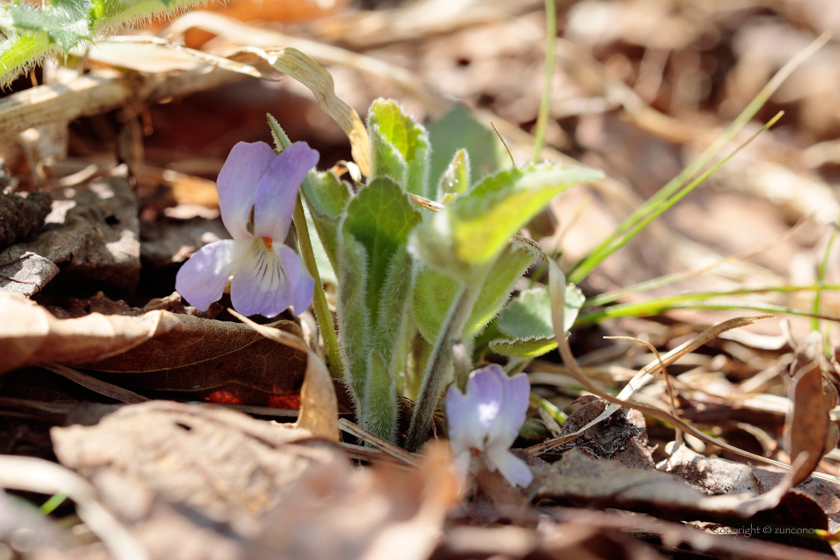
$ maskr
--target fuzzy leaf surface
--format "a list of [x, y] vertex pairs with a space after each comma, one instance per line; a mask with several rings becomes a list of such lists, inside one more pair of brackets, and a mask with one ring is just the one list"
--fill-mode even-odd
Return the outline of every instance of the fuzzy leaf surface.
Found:
[[429, 142], [426, 130], [418, 123], [394, 100], [376, 99], [371, 106], [368, 119], [368, 123], [375, 161], [374, 176], [389, 176], [400, 184], [409, 192], [428, 198], [434, 196], [429, 191], [428, 182]]
[[603, 173], [595, 170], [565, 168], [558, 165], [540, 164], [498, 173], [481, 182], [466, 196], [461, 197], [423, 223], [412, 235], [412, 249], [428, 265], [468, 283], [474, 282], [486, 272], [488, 266], [493, 263], [513, 235], [550, 201], [552, 197], [574, 184], [600, 179]]
[[[481, 294], [475, 305], [463, 332], [463, 336], [471, 338], [480, 332], [499, 312], [507, 302], [516, 282], [538, 257], [533, 248], [526, 244], [512, 242], [502, 253], [485, 279]], [[433, 342], [437, 337], [452, 303], [458, 291], [458, 281], [436, 270], [427, 267], [418, 275], [413, 298], [413, 314], [417, 328], [426, 340]]]

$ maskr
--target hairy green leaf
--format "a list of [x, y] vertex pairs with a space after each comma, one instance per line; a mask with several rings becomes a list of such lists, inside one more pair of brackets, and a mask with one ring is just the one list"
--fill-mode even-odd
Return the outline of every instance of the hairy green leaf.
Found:
[[368, 119], [369, 134], [371, 139], [374, 162], [373, 176], [387, 176], [405, 187], [406, 191], [428, 198], [435, 194], [430, 192], [428, 177], [429, 155], [429, 144], [427, 131], [409, 115], [400, 104], [393, 100], [380, 99], [374, 101], [370, 108]]
[[329, 172], [323, 172], [311, 171], [301, 186], [301, 191], [309, 209], [319, 239], [334, 270], [338, 270], [338, 257], [337, 253], [339, 244], [338, 235], [339, 222], [352, 196], [350, 186]]
[[416, 254], [428, 265], [468, 283], [474, 282], [485, 274], [488, 265], [494, 261], [513, 235], [549, 202], [551, 198], [572, 185], [601, 178], [603, 174], [596, 170], [564, 168], [558, 165], [539, 164], [502, 172], [483, 181], [468, 194], [457, 199], [443, 210], [430, 217], [412, 235], [411, 245]]
[[[486, 277], [481, 294], [464, 329], [462, 337], [470, 339], [480, 332], [499, 312], [507, 302], [516, 282], [539, 256], [529, 244], [516, 242], [510, 244], [502, 253]], [[432, 342], [436, 339], [459, 288], [458, 281], [434, 269], [426, 268], [418, 275], [414, 290], [412, 310], [416, 326], [425, 339]]]
[[[495, 340], [490, 343], [491, 350], [502, 355], [525, 357], [537, 357], [555, 349], [557, 345], [552, 328], [550, 302], [548, 290], [541, 286], [522, 292], [510, 302], [500, 315], [497, 322], [500, 332], [509, 337]], [[567, 284], [565, 294], [564, 331], [568, 332], [572, 326], [585, 299], [580, 289], [572, 284]]]

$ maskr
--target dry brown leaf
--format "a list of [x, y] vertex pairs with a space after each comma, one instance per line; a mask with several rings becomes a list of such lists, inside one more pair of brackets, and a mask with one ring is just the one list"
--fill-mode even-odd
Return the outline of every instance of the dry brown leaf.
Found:
[[322, 437], [334, 442], [339, 441], [338, 416], [338, 402], [332, 378], [323, 360], [307, 347], [303, 340], [288, 333], [256, 323], [233, 310], [228, 311], [266, 338], [286, 347], [291, 347], [307, 354], [307, 364], [305, 377], [300, 393], [300, 412], [295, 427], [309, 431], [313, 436]]
[[[99, 372], [116, 385], [141, 389], [214, 395], [217, 400], [276, 406], [283, 408], [297, 408], [306, 365], [304, 354], [294, 348], [268, 340], [244, 325], [155, 310], [136, 317], [92, 313], [77, 319], [57, 319], [45, 309], [19, 295], [0, 292], [0, 308], [5, 316], [15, 317], [16, 321], [0, 321], [0, 352], [4, 359], [0, 364], [0, 372], [51, 362], [74, 364]], [[300, 334], [297, 325], [289, 321], [279, 321], [270, 326]]]
[[816, 330], [797, 348], [796, 358], [792, 366], [792, 378], [789, 389], [789, 397], [794, 406], [788, 415], [785, 430], [787, 448], [792, 461], [802, 460], [803, 464], [797, 477], [792, 480], [791, 486], [798, 484], [807, 478], [815, 469], [825, 453], [834, 447], [826, 448], [826, 443], [831, 440], [836, 444], [836, 435], [837, 429], [829, 417], [829, 404], [824, 393], [823, 376], [820, 365], [820, 358], [823, 353], [823, 342], [821, 334]]
[[760, 511], [775, 508], [790, 489], [790, 476], [769, 492], [753, 498], [747, 494], [708, 496], [694, 489], [679, 478], [663, 472], [623, 467], [617, 460], [592, 460], [578, 449], [572, 449], [549, 468], [537, 474], [529, 490], [531, 498], [571, 498], [584, 499], [588, 502], [597, 501], [601, 506], [605, 505], [660, 515], [680, 516], [686, 519], [706, 519], [721, 523], [726, 521], [748, 518]]
[[186, 504], [217, 520], [232, 520], [244, 516], [250, 518], [258, 517], [276, 505], [297, 481], [315, 467], [346, 461], [336, 448], [322, 440], [312, 440], [312, 434], [305, 430], [256, 420], [238, 412], [209, 405], [190, 405], [161, 401], [153, 401], [137, 405], [129, 405], [102, 419], [98, 425], [90, 427], [74, 426], [52, 429], [51, 434], [56, 455], [61, 462], [96, 483], [104, 473], [113, 472], [137, 481], [159, 492], [167, 501]]
[[457, 502], [457, 484], [451, 469], [451, 453], [447, 444], [441, 443], [425, 448], [426, 457], [418, 469], [406, 471], [385, 465], [369, 469], [355, 469], [335, 463], [305, 478], [279, 504], [268, 520], [265, 531], [246, 551], [244, 557], [254, 560], [264, 560], [280, 558], [305, 558], [311, 560], [392, 560], [423, 560], [428, 558], [442, 534], [443, 521], [449, 508]]

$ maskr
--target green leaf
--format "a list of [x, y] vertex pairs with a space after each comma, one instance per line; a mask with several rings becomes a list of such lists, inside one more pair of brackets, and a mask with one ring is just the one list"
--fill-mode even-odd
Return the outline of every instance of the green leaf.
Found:
[[502, 172], [483, 181], [468, 194], [457, 199], [443, 210], [430, 217], [413, 233], [411, 244], [417, 255], [427, 264], [447, 274], [453, 275], [468, 283], [474, 282], [486, 272], [486, 267], [494, 261], [513, 235], [550, 201], [552, 197], [574, 184], [600, 179], [602, 172], [586, 169], [572, 169], [556, 165], [540, 164]]
[[372, 318], [366, 302], [368, 270], [367, 253], [364, 246], [351, 236], [342, 239], [338, 269], [339, 287], [337, 310], [340, 339], [339, 348], [345, 368], [345, 376], [357, 407], [361, 408], [365, 392], [370, 352], [370, 325]]
[[430, 164], [430, 177], [437, 185], [459, 148], [465, 149], [468, 154], [471, 165], [468, 183], [473, 186], [482, 178], [511, 167], [512, 163], [504, 146], [495, 133], [474, 119], [467, 108], [459, 105], [452, 109], [443, 117], [429, 126], [429, 141], [433, 148]]
[[[554, 336], [552, 325], [550, 303], [548, 289], [542, 285], [522, 292], [512, 300], [499, 317], [499, 325], [501, 332], [516, 338], [544, 337], [549, 338]], [[573, 284], [567, 284], [565, 291], [565, 302], [564, 331], [568, 331], [572, 326], [585, 299], [581, 290]]]
[[451, 162], [442, 177], [437, 189], [437, 196], [436, 200], [446, 203], [448, 202], [448, 197], [460, 195], [465, 193], [469, 190], [470, 182], [469, 178], [470, 172], [470, 162], [468, 153], [463, 149], [456, 151]]
[[395, 100], [379, 99], [374, 101], [370, 108], [368, 119], [369, 134], [371, 139], [374, 162], [373, 176], [388, 176], [404, 187], [406, 191], [428, 198], [432, 197], [434, 193], [430, 192], [428, 177], [429, 157], [429, 142], [426, 130], [418, 123]]
[[4, 29], [6, 37], [0, 44], [0, 85], [6, 85], [24, 70], [40, 62], [46, 55], [60, 52], [67, 53], [80, 42], [111, 33], [130, 22], [155, 16], [160, 17], [174, 13], [179, 13], [190, 7], [204, 3], [208, 0], [52, 0], [39, 8], [19, 1], [0, 5], [0, 25]]
[[396, 183], [386, 178], [376, 178], [348, 204], [346, 217], [343, 222], [341, 228], [343, 238], [352, 237], [366, 249], [367, 257], [366, 303], [371, 317], [377, 317], [378, 298], [388, 273], [391, 260], [407, 242], [409, 234], [421, 220], [421, 214], [413, 208], [407, 196]]
[[[541, 286], [521, 292], [514, 298], [500, 315], [497, 322], [501, 333], [509, 336], [511, 339], [497, 339], [490, 343], [490, 350], [503, 355], [525, 357], [537, 357], [555, 349], [557, 345], [552, 326], [549, 294], [547, 288]], [[568, 332], [572, 326], [585, 299], [580, 289], [572, 284], [567, 284], [565, 293], [564, 331]]]
[[321, 172], [311, 171], [302, 184], [301, 191], [309, 209], [319, 239], [332, 266], [333, 270], [338, 270], [338, 229], [340, 220], [352, 196], [350, 186], [329, 172]]
[[510, 340], [506, 339], [498, 339], [490, 342], [489, 349], [493, 352], [501, 355], [514, 357], [533, 358], [541, 356], [557, 348], [557, 342], [553, 337], [549, 338], [544, 338], [539, 337], [535, 338]]
[[[539, 256], [532, 246], [524, 243], [513, 242], [504, 250], [486, 277], [480, 296], [463, 331], [463, 338], [472, 338], [482, 330], [498, 313], [507, 302], [516, 282]], [[416, 326], [426, 340], [432, 342], [436, 340], [449, 309], [458, 291], [459, 286], [458, 281], [434, 269], [426, 268], [418, 275], [414, 290], [412, 310]]]
[[386, 365], [386, 361], [380, 354], [375, 352], [371, 355], [367, 381], [366, 385], [367, 389], [359, 418], [360, 426], [375, 434], [393, 442], [396, 432], [397, 408], [396, 385]]
[[8, 6], [7, 11], [12, 20], [12, 24], [19, 30], [36, 33], [46, 32], [51, 40], [55, 43], [66, 53], [79, 42], [91, 38], [93, 31], [92, 27], [93, 23], [89, 16], [92, 6], [91, 0], [75, 0], [73, 1], [56, 2], [39, 10], [28, 5], [16, 3]]

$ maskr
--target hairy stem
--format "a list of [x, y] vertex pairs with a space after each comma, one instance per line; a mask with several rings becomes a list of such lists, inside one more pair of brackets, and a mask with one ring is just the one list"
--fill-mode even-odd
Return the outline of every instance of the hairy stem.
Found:
[[440, 398], [446, 376], [453, 363], [453, 346], [460, 337], [465, 325], [480, 294], [480, 287], [484, 282], [477, 282], [473, 284], [464, 284], [453, 302], [439, 335], [435, 343], [423, 374], [423, 382], [418, 400], [415, 408], [406, 442], [406, 448], [411, 452], [417, 451], [424, 442], [432, 424], [434, 412]]
[[301, 198], [299, 193], [294, 215], [294, 221], [298, 234], [301, 257], [309, 272], [315, 280], [315, 286], [313, 302], [313, 306], [325, 348], [327, 366], [333, 378], [342, 379], [344, 374], [336, 333], [315, 259]]

